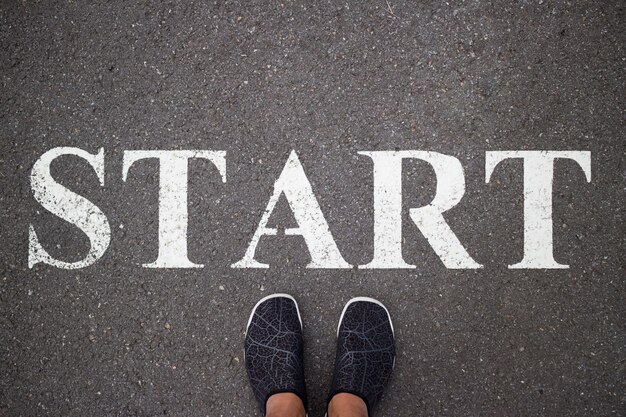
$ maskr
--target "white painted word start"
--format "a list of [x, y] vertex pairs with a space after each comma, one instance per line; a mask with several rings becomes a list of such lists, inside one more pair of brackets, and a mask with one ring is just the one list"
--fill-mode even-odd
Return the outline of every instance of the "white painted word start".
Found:
[[[410, 217], [446, 267], [452, 269], [472, 269], [482, 267], [467, 252], [444, 218], [442, 214], [458, 204], [465, 192], [464, 168], [456, 157], [429, 151], [406, 150], [402, 151], [364, 151], [359, 153], [372, 159], [374, 188], [374, 252], [372, 261], [358, 267], [365, 269], [395, 269], [416, 267], [405, 262], [402, 256], [402, 160], [415, 159], [427, 162], [434, 171], [437, 183], [435, 196], [428, 205], [409, 209]], [[80, 261], [68, 262], [54, 258], [42, 246], [33, 225], [29, 225], [29, 267], [42, 263], [65, 269], [84, 268], [97, 262], [109, 247], [111, 231], [107, 217], [95, 204], [57, 182], [50, 173], [51, 162], [63, 155], [73, 155], [86, 160], [95, 171], [102, 187], [104, 183], [104, 148], [94, 155], [74, 147], [58, 147], [45, 152], [34, 164], [30, 178], [34, 197], [45, 209], [76, 226], [90, 239], [90, 250]], [[524, 247], [522, 260], [509, 268], [550, 269], [569, 267], [554, 260], [553, 250], [552, 197], [554, 160], [569, 159], [575, 161], [584, 171], [587, 181], [591, 181], [591, 156], [589, 151], [486, 151], [485, 181], [489, 182], [493, 170], [501, 161], [514, 158], [523, 159], [524, 199]], [[158, 253], [156, 261], [142, 265], [148, 268], [199, 268], [204, 266], [190, 261], [187, 254], [187, 206], [188, 160], [195, 158], [207, 159], [218, 169], [222, 182], [226, 182], [226, 152], [207, 150], [126, 150], [123, 155], [122, 178], [125, 182], [129, 169], [135, 162], [146, 159], [158, 159], [160, 166]], [[296, 152], [292, 150], [277, 181], [265, 211], [242, 259], [232, 264], [232, 268], [269, 268], [255, 259], [256, 248], [262, 235], [277, 235], [277, 229], [266, 226], [280, 196], [285, 195], [298, 227], [284, 229], [286, 234], [302, 236], [308, 248], [311, 260], [307, 268], [352, 268], [339, 251]]]

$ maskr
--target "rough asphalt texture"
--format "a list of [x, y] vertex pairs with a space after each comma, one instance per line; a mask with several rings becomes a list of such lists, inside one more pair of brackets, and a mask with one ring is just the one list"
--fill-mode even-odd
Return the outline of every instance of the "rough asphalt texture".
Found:
[[[355, 295], [376, 297], [388, 305], [395, 322], [399, 356], [390, 388], [379, 409], [378, 416], [617, 416], [625, 413], [624, 187], [626, 183], [624, 148], [624, 4], [618, 1], [376, 2], [202, 2], [6, 1], [0, 3], [0, 132], [2, 232], [0, 291], [0, 415], [147, 416], [252, 416], [257, 412], [242, 364], [243, 333], [249, 311], [258, 299], [273, 292], [289, 292], [299, 300], [305, 324], [310, 416], [322, 416], [334, 352], [335, 326], [344, 303]], [[407, 209], [428, 203], [435, 191], [432, 171], [424, 163], [406, 162], [404, 175], [404, 256], [417, 270], [307, 270], [308, 254], [301, 237], [262, 238], [256, 257], [272, 265], [268, 270], [234, 270], [228, 266], [242, 257], [291, 148], [297, 151], [342, 254], [353, 265], [371, 261], [373, 217], [371, 161], [356, 151], [402, 149], [432, 150], [456, 156], [464, 166], [468, 190], [462, 202], [445, 216], [468, 252], [486, 266], [481, 270], [447, 271], [409, 218]], [[65, 260], [81, 259], [90, 243], [78, 229], [46, 212], [32, 199], [28, 174], [37, 157], [55, 146], [76, 146], [91, 152], [106, 148], [106, 185], [101, 188], [93, 171], [76, 157], [59, 160], [52, 169], [58, 181], [93, 201], [107, 214], [113, 230], [112, 243], [102, 260], [91, 267], [74, 271], [27, 265], [28, 223], [35, 225], [48, 251]], [[484, 151], [509, 149], [591, 150], [593, 182], [586, 183], [582, 170], [573, 162], [557, 161], [554, 185], [555, 252], [557, 261], [571, 264], [569, 270], [508, 270], [522, 255], [522, 165], [508, 161], [497, 168], [489, 185], [484, 183]], [[189, 259], [208, 265], [200, 270], [150, 270], [140, 266], [157, 258], [157, 163], [143, 162], [133, 166], [126, 184], [120, 179], [123, 149], [211, 149], [228, 151], [226, 185], [208, 161], [190, 163], [189, 198]], [[294, 225], [286, 202], [282, 199], [271, 221], [282, 228]]]

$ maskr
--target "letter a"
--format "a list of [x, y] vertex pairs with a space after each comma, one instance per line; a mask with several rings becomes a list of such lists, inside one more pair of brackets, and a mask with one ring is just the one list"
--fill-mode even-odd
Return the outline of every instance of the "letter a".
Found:
[[234, 268], [269, 268], [268, 264], [260, 263], [254, 259], [255, 251], [262, 235], [277, 235], [277, 229], [267, 227], [268, 221], [281, 194], [284, 194], [299, 227], [286, 229], [284, 234], [291, 235], [301, 235], [307, 244], [311, 257], [311, 261], [306, 268], [348, 268], [352, 267], [342, 257], [338, 249], [302, 166], [295, 151], [292, 151], [279, 177], [275, 182], [273, 194], [248, 247], [243, 259], [231, 265]]

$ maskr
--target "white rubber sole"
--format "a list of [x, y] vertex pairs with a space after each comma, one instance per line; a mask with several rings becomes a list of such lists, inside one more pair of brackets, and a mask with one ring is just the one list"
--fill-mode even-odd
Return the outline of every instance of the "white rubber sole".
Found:
[[370, 302], [378, 305], [382, 307], [385, 311], [387, 315], [394, 337], [395, 337], [395, 333], [392, 320], [388, 310], [381, 302], [375, 299], [368, 297], [355, 297], [348, 301], [345, 306], [342, 312], [337, 328], [337, 338], [339, 335], [339, 330], [345, 314], [347, 310], [350, 305], [356, 302]]

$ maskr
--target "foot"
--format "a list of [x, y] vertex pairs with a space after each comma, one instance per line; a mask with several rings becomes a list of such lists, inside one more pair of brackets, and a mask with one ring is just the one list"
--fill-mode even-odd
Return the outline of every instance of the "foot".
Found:
[[304, 373], [302, 324], [297, 304], [291, 296], [284, 294], [276, 294], [264, 298], [257, 303], [252, 312], [247, 327], [245, 341], [245, 364], [248, 376], [262, 415], [266, 416], [266, 407], [268, 399], [273, 395], [279, 393], [292, 393], [299, 397], [306, 409], [306, 399]]
[[361, 398], [367, 407], [368, 416], [378, 403], [389, 380], [395, 363], [395, 347], [393, 326], [387, 309], [378, 301], [364, 297], [358, 297], [351, 300], [346, 304], [339, 323], [334, 375], [329, 398], [329, 404], [337, 394], [344, 393], [355, 395]]

